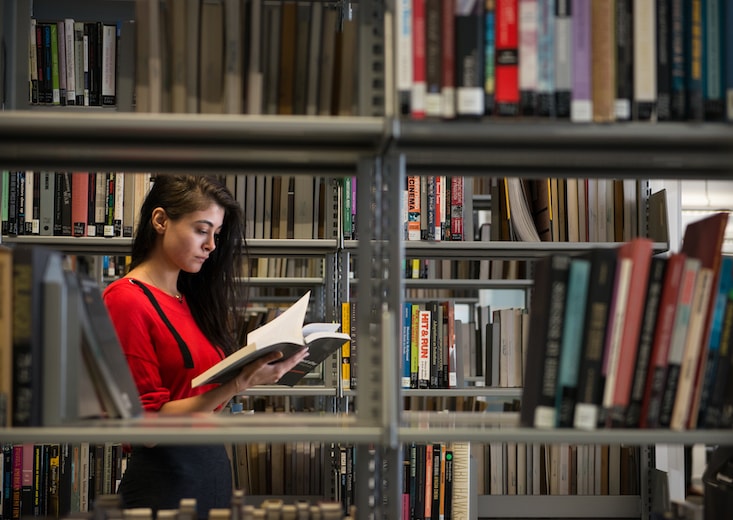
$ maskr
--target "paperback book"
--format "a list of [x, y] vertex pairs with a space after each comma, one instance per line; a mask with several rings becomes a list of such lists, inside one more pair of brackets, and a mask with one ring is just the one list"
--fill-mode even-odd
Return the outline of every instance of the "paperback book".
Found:
[[228, 356], [192, 380], [192, 386], [197, 387], [205, 384], [224, 383], [234, 378], [244, 366], [267, 354], [278, 351], [284, 355], [275, 362], [282, 362], [302, 349], [307, 347], [309, 351], [308, 357], [299, 363], [279, 380], [277, 384], [291, 386], [299, 382], [306, 374], [312, 371], [351, 338], [348, 334], [338, 331], [340, 323], [311, 323], [304, 325], [310, 294], [309, 290], [293, 305], [269, 322], [248, 334], [247, 345]]

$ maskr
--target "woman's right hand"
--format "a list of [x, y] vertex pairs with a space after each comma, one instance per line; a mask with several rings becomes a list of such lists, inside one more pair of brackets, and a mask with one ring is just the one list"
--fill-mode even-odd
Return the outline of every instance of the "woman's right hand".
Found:
[[234, 378], [235, 394], [238, 394], [249, 388], [260, 385], [276, 384], [283, 376], [304, 359], [308, 356], [308, 348], [304, 347], [299, 351], [285, 360], [279, 361], [284, 355], [280, 352], [274, 352], [266, 355], [244, 366], [236, 378]]

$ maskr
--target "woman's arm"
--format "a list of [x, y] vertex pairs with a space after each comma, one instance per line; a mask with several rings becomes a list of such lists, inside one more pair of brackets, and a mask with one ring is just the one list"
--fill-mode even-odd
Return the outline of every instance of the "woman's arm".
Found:
[[211, 412], [225, 404], [235, 396], [249, 388], [260, 385], [277, 383], [281, 377], [301, 361], [308, 356], [308, 348], [303, 349], [283, 362], [270, 364], [282, 357], [283, 353], [277, 352], [266, 355], [243, 367], [237, 377], [202, 394], [182, 399], [167, 402], [160, 408], [159, 413], [177, 415], [200, 412]]

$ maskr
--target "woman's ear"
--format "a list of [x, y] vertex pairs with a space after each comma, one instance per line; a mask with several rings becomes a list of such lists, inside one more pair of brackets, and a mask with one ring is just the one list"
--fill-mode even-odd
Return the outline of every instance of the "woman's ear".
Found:
[[153, 227], [156, 233], [162, 234], [165, 230], [167, 225], [168, 219], [166, 211], [162, 207], [158, 207], [153, 210], [151, 219]]

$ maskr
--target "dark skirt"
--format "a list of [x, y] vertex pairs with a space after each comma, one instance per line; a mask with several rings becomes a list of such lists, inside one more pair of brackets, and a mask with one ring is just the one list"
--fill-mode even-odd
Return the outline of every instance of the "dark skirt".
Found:
[[124, 508], [143, 507], [151, 508], [155, 515], [159, 509], [178, 509], [181, 498], [195, 498], [197, 502], [197, 510], [200, 518], [207, 518], [209, 509], [229, 507], [232, 493], [232, 481], [231, 464], [224, 446], [210, 446], [188, 445], [184, 446], [160, 446], [150, 447], [134, 446], [118, 490]]

